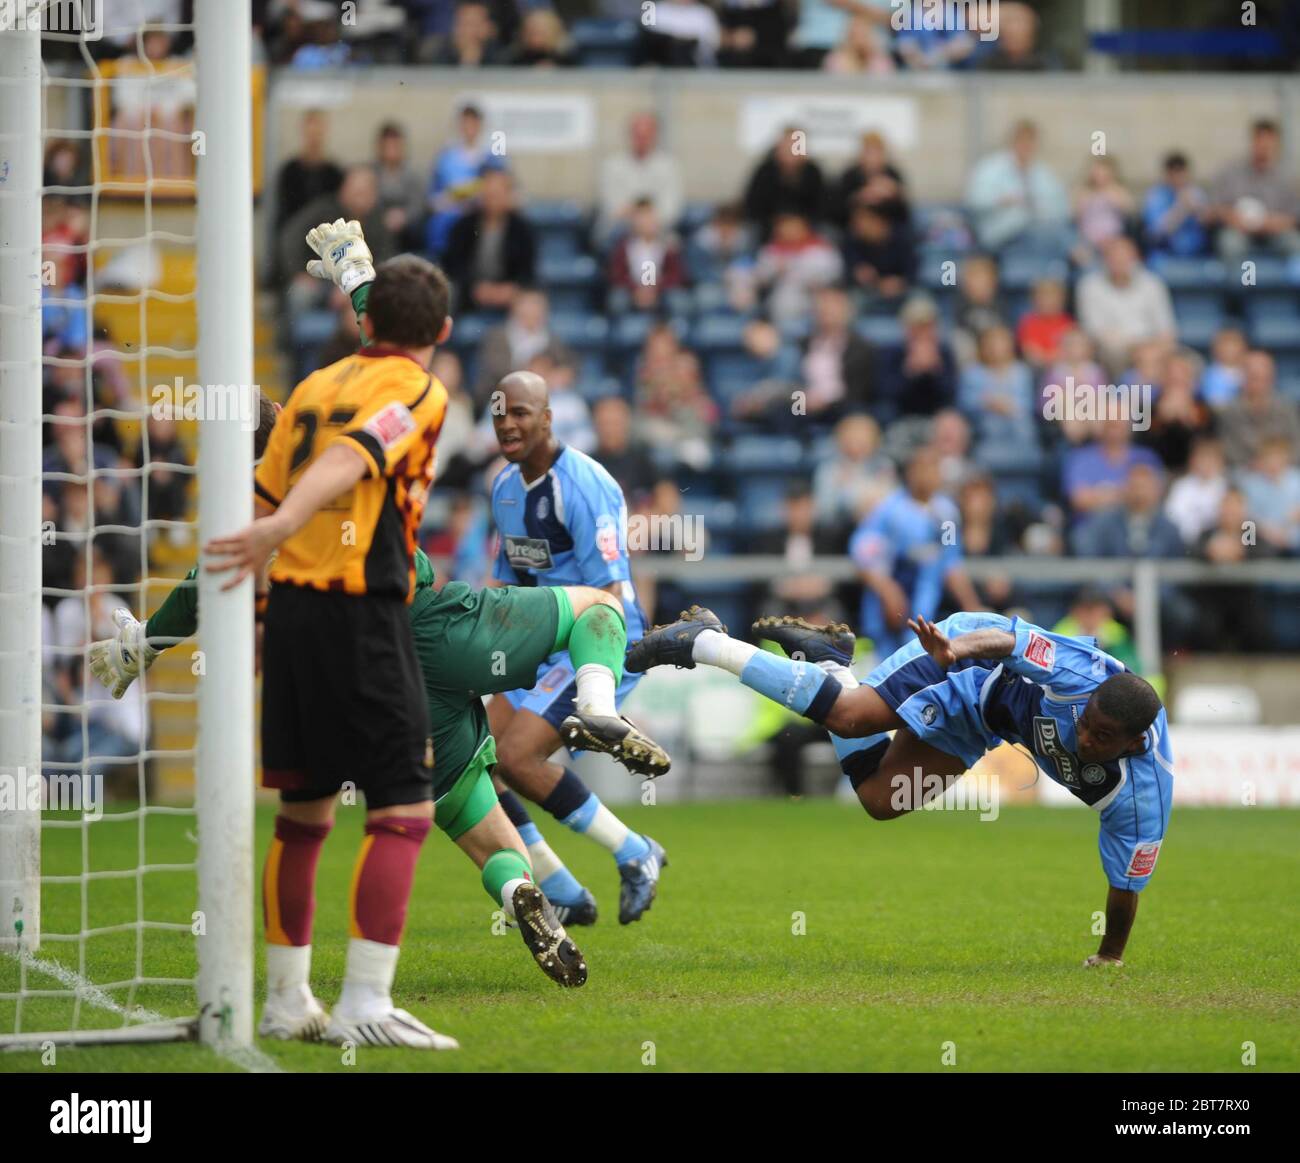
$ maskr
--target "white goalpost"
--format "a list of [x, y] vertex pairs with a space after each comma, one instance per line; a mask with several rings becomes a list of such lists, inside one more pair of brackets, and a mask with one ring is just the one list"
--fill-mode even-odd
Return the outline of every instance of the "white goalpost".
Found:
[[[198, 571], [199, 632], [181, 664], [142, 675], [124, 700], [115, 704], [86, 669], [87, 638], [101, 637], [105, 609], [127, 603], [142, 622], [207, 541], [251, 521], [253, 448], [247, 417], [225, 405], [232, 392], [255, 401], [253, 342], [251, 14], [249, 0], [196, 0], [194, 23], [115, 31], [124, 49], [111, 63], [97, 45], [113, 7], [98, 0], [0, 0], [0, 1050], [98, 1042], [200, 1040], [236, 1052], [253, 1044], [254, 647], [252, 582], [222, 594], [219, 579]], [[155, 386], [173, 377], [199, 389], [198, 415], [180, 443], [197, 445], [197, 466], [152, 454]], [[196, 480], [197, 512], [154, 516], [150, 488], [180, 476]], [[139, 548], [130, 578], [101, 579], [100, 545], [112, 540]], [[82, 177], [46, 172], [47, 145], [70, 142], [86, 161]], [[122, 725], [135, 751], [98, 750], [105, 715]], [[75, 206], [86, 236], [51, 227], [50, 206]], [[97, 426], [106, 424], [139, 445], [101, 456]], [[104, 804], [106, 769], [134, 774], [134, 788]], [[173, 69], [157, 49], [158, 37], [194, 50]], [[51, 554], [71, 566], [74, 583], [41, 574]], [[75, 263], [84, 282], [71, 289], [49, 273]], [[114, 115], [113, 88], [131, 99], [139, 119]], [[76, 429], [80, 458], [49, 435]], [[54, 801], [55, 786], [80, 789], [76, 805]], [[141, 168], [128, 182], [115, 167], [124, 155]], [[193, 178], [170, 168], [184, 155], [195, 157]], [[159, 107], [184, 110], [176, 123], [154, 120]], [[158, 788], [158, 764], [179, 772]], [[186, 708], [197, 697], [197, 732]]]

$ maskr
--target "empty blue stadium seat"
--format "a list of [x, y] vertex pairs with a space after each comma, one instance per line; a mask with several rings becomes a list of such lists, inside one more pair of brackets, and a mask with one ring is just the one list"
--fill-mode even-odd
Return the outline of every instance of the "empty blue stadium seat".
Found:
[[1042, 279], [1049, 278], [1065, 281], [1068, 276], [1068, 265], [1063, 259], [1054, 257], [1044, 260], [1042, 254], [1012, 251], [1003, 256], [1000, 262], [1000, 285], [1008, 291], [1024, 291], [1032, 288], [1035, 283]]
[[742, 316], [731, 314], [714, 314], [699, 318], [690, 332], [689, 342], [703, 354], [721, 349], [742, 349], [747, 320]]
[[1152, 257], [1149, 263], [1150, 268], [1162, 277], [1172, 291], [1183, 289], [1195, 290], [1224, 289], [1228, 284], [1227, 270], [1222, 262], [1216, 258], [1201, 256], [1177, 256], [1165, 254], [1159, 254]]
[[775, 478], [768, 476], [752, 476], [744, 479], [737, 485], [737, 496], [743, 532], [759, 533], [781, 528], [784, 524], [784, 504], [790, 485], [790, 478]]
[[903, 326], [896, 317], [869, 316], [860, 318], [856, 321], [854, 329], [859, 336], [874, 347], [882, 347], [900, 345], [904, 340]]
[[1241, 296], [1242, 309], [1247, 320], [1251, 322], [1266, 318], [1291, 320], [1293, 324], [1300, 321], [1300, 291], [1254, 288], [1243, 288]]
[[608, 344], [610, 332], [609, 321], [602, 316], [586, 312], [552, 311], [549, 326], [550, 332], [563, 342], [576, 349], [587, 351], [594, 350], [603, 351]]
[[1273, 351], [1279, 350], [1294, 351], [1300, 350], [1300, 322], [1293, 318], [1264, 316], [1251, 321], [1248, 330], [1252, 344]]
[[613, 18], [587, 18], [575, 20], [569, 30], [583, 67], [626, 68], [632, 65], [637, 32], [635, 21]]
[[754, 435], [737, 437], [725, 457], [725, 462], [734, 473], [793, 474], [800, 471], [803, 463], [803, 454], [800, 441], [793, 437], [787, 437]]

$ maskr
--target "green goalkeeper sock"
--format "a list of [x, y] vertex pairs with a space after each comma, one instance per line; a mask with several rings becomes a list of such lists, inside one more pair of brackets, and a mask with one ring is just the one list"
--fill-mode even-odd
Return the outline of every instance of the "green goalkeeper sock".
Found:
[[594, 665], [606, 668], [613, 674], [615, 686], [622, 680], [626, 645], [626, 624], [622, 611], [601, 603], [588, 608], [576, 620], [570, 632], [567, 647], [575, 672], [587, 665]]
[[532, 881], [531, 867], [523, 855], [513, 849], [502, 849], [492, 854], [485, 863], [481, 873], [482, 884], [490, 897], [504, 908], [508, 915], [513, 916], [512, 900], [514, 891], [520, 881]]

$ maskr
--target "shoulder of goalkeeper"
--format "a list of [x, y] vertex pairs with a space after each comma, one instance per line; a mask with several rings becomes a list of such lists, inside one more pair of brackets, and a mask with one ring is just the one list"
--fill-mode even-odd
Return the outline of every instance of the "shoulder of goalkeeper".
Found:
[[417, 350], [443, 344], [450, 335], [451, 321], [449, 316], [451, 289], [447, 277], [439, 267], [416, 255], [399, 255], [379, 265], [364, 308], [374, 344]]

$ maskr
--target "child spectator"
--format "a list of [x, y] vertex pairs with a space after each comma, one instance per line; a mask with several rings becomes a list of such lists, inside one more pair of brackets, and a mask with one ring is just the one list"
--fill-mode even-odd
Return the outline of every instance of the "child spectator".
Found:
[[1205, 254], [1208, 248], [1208, 235], [1205, 224], [1209, 216], [1209, 200], [1205, 190], [1192, 181], [1190, 165], [1184, 154], [1175, 152], [1167, 156], [1163, 166], [1164, 179], [1150, 188], [1143, 203], [1142, 222], [1149, 255], [1166, 254], [1181, 256], [1195, 256]]
[[1074, 219], [1080, 240], [1074, 251], [1075, 262], [1082, 266], [1092, 265], [1104, 245], [1111, 239], [1124, 234], [1127, 222], [1136, 212], [1135, 196], [1122, 184], [1115, 161], [1109, 155], [1091, 159], [1084, 182], [1074, 195], [1073, 204]]
[[1244, 377], [1246, 357], [1249, 349], [1244, 333], [1238, 327], [1225, 327], [1215, 333], [1210, 352], [1211, 360], [1205, 371], [1201, 386], [1202, 397], [1207, 404], [1217, 409], [1232, 403], [1239, 393]]
[[1036, 444], [1032, 374], [1026, 364], [1016, 358], [1014, 338], [1006, 326], [993, 326], [980, 333], [977, 347], [977, 362], [967, 365], [961, 372], [958, 399], [959, 407], [971, 422], [980, 441], [1005, 446], [1018, 445], [1032, 447]]
[[1241, 474], [1239, 483], [1246, 500], [1249, 519], [1255, 522], [1259, 541], [1282, 553], [1291, 554], [1300, 549], [1300, 469], [1296, 466], [1290, 441], [1285, 436], [1271, 435], [1261, 439], [1252, 466]]
[[1075, 321], [1066, 309], [1067, 290], [1063, 281], [1053, 278], [1043, 278], [1034, 283], [1030, 310], [1023, 315], [1017, 327], [1017, 341], [1027, 363], [1035, 369], [1041, 369], [1055, 362], [1060, 354], [1061, 342], [1066, 333], [1075, 328]]
[[1176, 526], [1185, 543], [1196, 546], [1215, 525], [1229, 484], [1226, 464], [1221, 443], [1212, 437], [1201, 437], [1193, 442], [1188, 461], [1188, 471], [1174, 482], [1169, 492], [1165, 506], [1166, 515]]
[[619, 312], [630, 306], [636, 311], [654, 311], [661, 306], [665, 292], [682, 287], [686, 281], [678, 239], [664, 230], [653, 202], [647, 198], [636, 201], [631, 217], [629, 233], [615, 244], [610, 260], [608, 279], [612, 291], [610, 305], [612, 311]]

